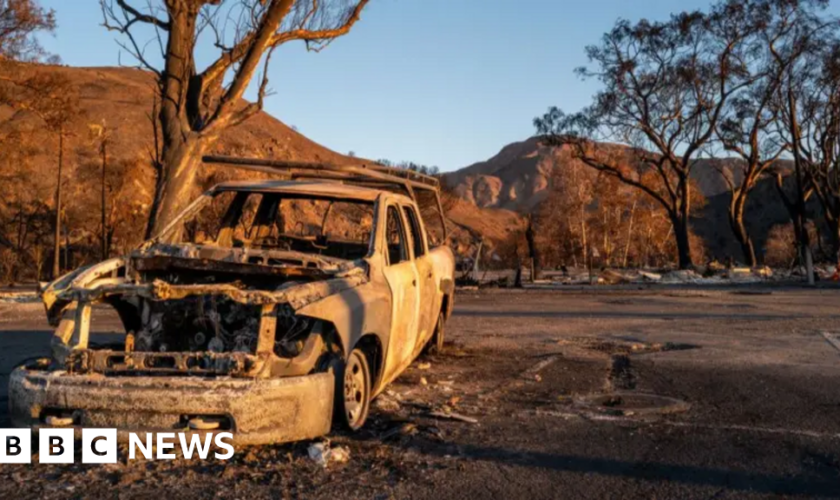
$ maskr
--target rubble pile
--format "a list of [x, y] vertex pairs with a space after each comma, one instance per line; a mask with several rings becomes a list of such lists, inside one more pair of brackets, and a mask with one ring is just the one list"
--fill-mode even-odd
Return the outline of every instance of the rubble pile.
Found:
[[[773, 269], [767, 266], [755, 267], [727, 267], [713, 261], [708, 266], [685, 270], [622, 269], [610, 268], [593, 270], [581, 269], [570, 269], [541, 271], [541, 279], [533, 284], [539, 286], [568, 285], [630, 285], [660, 284], [669, 285], [715, 285], [799, 282], [804, 280], [805, 271], [799, 268], [787, 269]], [[832, 282], [840, 282], [840, 270], [830, 264], [815, 266], [815, 281]]]
[[0, 303], [34, 303], [39, 301], [37, 293], [33, 291], [0, 291]]
[[[800, 269], [775, 269], [765, 266], [752, 268], [746, 267], [733, 267], [729, 268], [712, 263], [704, 268], [683, 270], [667, 269], [631, 269], [611, 268], [595, 269], [571, 268], [560, 270], [541, 270], [536, 281], [530, 282], [527, 277], [529, 273], [526, 269], [522, 272], [524, 288], [551, 288], [556, 286], [609, 285], [643, 285], [652, 284], [675, 285], [741, 285], [771, 283], [792, 283], [804, 281], [804, 271]], [[511, 288], [515, 286], [515, 270], [486, 272], [478, 278], [469, 277], [468, 281], [457, 281], [458, 288], [462, 290], [476, 290], [480, 288]], [[840, 272], [832, 265], [815, 265], [815, 280], [819, 282], [840, 282]]]

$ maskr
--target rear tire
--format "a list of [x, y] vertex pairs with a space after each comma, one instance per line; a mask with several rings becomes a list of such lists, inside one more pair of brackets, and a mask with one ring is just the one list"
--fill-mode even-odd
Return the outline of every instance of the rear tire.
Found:
[[426, 347], [426, 353], [439, 354], [443, 351], [445, 337], [445, 315], [442, 310], [439, 314], [438, 319], [433, 336], [430, 339]]
[[369, 413], [371, 388], [372, 384], [369, 363], [367, 357], [363, 351], [357, 348], [353, 350], [345, 363], [341, 363], [341, 367], [336, 374], [336, 383], [334, 419], [339, 426], [347, 430], [356, 431], [364, 425]]

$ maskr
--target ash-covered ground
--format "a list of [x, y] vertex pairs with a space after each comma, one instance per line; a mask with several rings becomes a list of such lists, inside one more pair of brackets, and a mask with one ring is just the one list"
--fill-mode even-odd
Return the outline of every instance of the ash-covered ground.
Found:
[[[656, 287], [642, 290], [630, 288], [585, 291], [463, 291], [458, 294], [455, 315], [447, 326], [448, 344], [443, 354], [421, 358], [375, 402], [370, 422], [360, 433], [328, 435], [326, 448], [349, 451], [349, 459], [331, 461], [324, 467], [308, 456], [312, 442], [240, 449], [232, 460], [132, 461], [122, 456], [117, 465], [0, 465], [0, 498], [186, 497], [257, 498], [445, 498], [672, 497], [686, 498], [792, 496], [840, 497], [840, 352], [826, 338], [840, 337], [840, 289]], [[39, 303], [0, 303], [0, 406], [5, 408], [8, 373], [21, 360], [48, 353], [50, 332]], [[102, 333], [114, 328], [114, 317], [94, 317], [94, 324]]]

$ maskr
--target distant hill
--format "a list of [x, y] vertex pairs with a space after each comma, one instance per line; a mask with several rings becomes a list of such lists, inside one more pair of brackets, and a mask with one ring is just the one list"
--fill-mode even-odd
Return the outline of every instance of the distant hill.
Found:
[[547, 195], [550, 185], [551, 173], [555, 166], [563, 162], [567, 152], [541, 146], [535, 137], [525, 141], [513, 143], [504, 147], [498, 154], [486, 161], [479, 162], [451, 173], [444, 174], [444, 179], [453, 192], [465, 200], [483, 208], [498, 208], [518, 211], [525, 213], [532, 211]]
[[[105, 123], [113, 135], [108, 151], [113, 169], [130, 168], [139, 172], [125, 172], [136, 181], [126, 202], [137, 204], [140, 209], [147, 210], [154, 191], [153, 172], [150, 165], [150, 155], [154, 147], [152, 122], [149, 117], [153, 109], [155, 83], [150, 73], [130, 68], [74, 68], [58, 66], [28, 66], [25, 71], [38, 72], [49, 72], [66, 76], [79, 93], [81, 112], [71, 121], [65, 147], [65, 188], [71, 205], [74, 196], [82, 196], [89, 185], [79, 182], [85, 165], [96, 161], [93, 143], [90, 138], [89, 125]], [[247, 122], [232, 129], [222, 137], [215, 149], [219, 154], [233, 154], [294, 160], [319, 160], [343, 163], [347, 158], [312, 141], [265, 113], [260, 113]], [[42, 122], [31, 113], [0, 106], [0, 134], [5, 135], [16, 131], [24, 133], [26, 138], [34, 146], [28, 162], [33, 179], [54, 186], [57, 161], [58, 137], [44, 127]], [[215, 170], [209, 167], [201, 177], [201, 189], [211, 180]], [[239, 172], [229, 175], [241, 176], [246, 174]]]
[[[494, 208], [514, 211], [522, 214], [535, 213], [541, 204], [551, 193], [553, 173], [557, 169], [569, 168], [575, 160], [568, 149], [563, 147], [548, 147], [541, 144], [537, 138], [530, 138], [524, 141], [515, 142], [504, 147], [492, 158], [444, 175], [444, 180], [452, 192], [467, 202], [482, 208]], [[715, 164], [735, 177], [736, 181], [740, 180], [736, 159], [711, 159], [701, 161], [692, 169], [692, 176], [698, 188], [708, 200], [706, 207], [693, 216], [693, 230], [705, 240], [711, 256], [718, 258], [740, 257], [740, 250], [730, 230], [727, 219], [727, 209], [730, 197], [726, 183]], [[762, 180], [748, 204], [746, 217], [753, 232], [757, 249], [761, 252], [769, 230], [773, 225], [787, 223], [789, 219], [785, 207], [777, 197], [771, 179]], [[779, 168], [790, 169], [790, 165], [782, 162]], [[603, 145], [603, 147], [623, 147], [615, 145]]]
[[[88, 125], [105, 122], [113, 134], [111, 153], [115, 158], [135, 158], [146, 160], [153, 145], [152, 123], [148, 117], [153, 108], [155, 84], [151, 73], [129, 68], [75, 68], [59, 66], [28, 66], [26, 71], [55, 73], [67, 77], [79, 91], [82, 111], [71, 123], [66, 151], [70, 152], [68, 163], [72, 178], [73, 168], [85, 160], [85, 148], [90, 145]], [[245, 123], [232, 129], [222, 137], [216, 149], [218, 153], [249, 155], [294, 160], [319, 160], [335, 162], [347, 162], [348, 158], [312, 141], [266, 113], [260, 113]], [[39, 146], [39, 158], [35, 163], [46, 166], [55, 163], [54, 154], [57, 144], [57, 138], [44, 128], [38, 119], [28, 112], [14, 112], [9, 108], [0, 107], [0, 132], [8, 133], [14, 130], [25, 130], [30, 132]]]
[[[105, 123], [113, 135], [108, 151], [111, 173], [126, 179], [116, 199], [121, 209], [120, 226], [115, 237], [120, 248], [130, 248], [142, 235], [142, 226], [151, 203], [154, 189], [154, 172], [151, 167], [150, 154], [154, 146], [152, 122], [150, 118], [155, 100], [155, 83], [151, 73], [131, 68], [79, 68], [45, 65], [15, 66], [15, 71], [59, 74], [67, 78], [79, 93], [81, 112], [71, 121], [65, 147], [64, 197], [71, 240], [94, 239], [98, 226], [97, 176], [99, 161], [89, 130], [89, 125]], [[315, 142], [268, 114], [263, 112], [224, 134], [212, 153], [218, 154], [304, 161], [322, 161], [336, 163], [356, 163], [361, 160], [337, 153]], [[25, 182], [19, 186], [0, 182], [0, 199], [11, 199], [9, 190], [29, 189], [28, 197], [52, 207], [56, 179], [58, 140], [57, 135], [44, 128], [42, 121], [31, 113], [0, 106], [0, 138], [19, 132], [30, 148], [24, 158], [25, 166], [6, 163], [0, 164], [0, 179], [11, 176], [22, 167]], [[469, 254], [479, 238], [493, 239], [506, 237], [506, 228], [522, 218], [512, 213], [462, 204], [456, 201], [451, 203], [450, 226], [454, 235], [454, 246]], [[221, 180], [259, 177], [260, 174], [222, 167], [208, 167], [200, 174], [194, 195]], [[0, 202], [0, 223], [3, 218], [3, 204]], [[0, 227], [0, 236], [6, 228]], [[6, 232], [13, 232], [11, 225]]]

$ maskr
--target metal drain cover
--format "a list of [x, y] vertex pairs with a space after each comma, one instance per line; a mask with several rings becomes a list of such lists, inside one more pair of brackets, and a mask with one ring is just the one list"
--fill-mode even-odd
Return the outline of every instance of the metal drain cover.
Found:
[[690, 408], [690, 404], [679, 399], [653, 394], [629, 392], [614, 392], [616, 393], [588, 395], [576, 398], [575, 405], [584, 409], [611, 415], [622, 415], [627, 416], [677, 413], [686, 411]]

